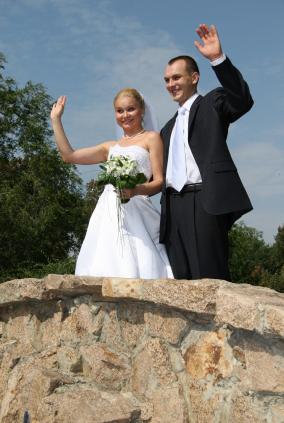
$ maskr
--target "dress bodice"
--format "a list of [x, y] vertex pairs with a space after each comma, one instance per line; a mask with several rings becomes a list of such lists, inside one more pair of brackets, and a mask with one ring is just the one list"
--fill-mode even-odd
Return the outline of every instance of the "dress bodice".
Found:
[[152, 175], [152, 171], [150, 157], [149, 152], [144, 148], [140, 146], [136, 145], [125, 146], [125, 147], [116, 144], [109, 149], [109, 158], [112, 156], [121, 156], [119, 155], [127, 156], [137, 162], [139, 171], [140, 172], [144, 173], [148, 181]]

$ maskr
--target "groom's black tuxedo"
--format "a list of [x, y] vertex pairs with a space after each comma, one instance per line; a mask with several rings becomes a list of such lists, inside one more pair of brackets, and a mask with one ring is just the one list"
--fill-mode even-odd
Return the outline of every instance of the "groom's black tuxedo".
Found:
[[[253, 104], [249, 89], [241, 74], [232, 64], [227, 57], [221, 64], [212, 67], [222, 87], [213, 90], [206, 95], [197, 97], [190, 110], [188, 126], [188, 142], [202, 177], [202, 189], [199, 196], [201, 205], [207, 214], [214, 215], [226, 215], [231, 224], [242, 215], [252, 209], [251, 203], [240, 179], [235, 165], [232, 159], [226, 142], [229, 125], [250, 110]], [[167, 243], [169, 210], [168, 204], [169, 194], [166, 188], [166, 174], [168, 155], [171, 134], [177, 114], [160, 130], [164, 145], [164, 183], [162, 191], [161, 204], [160, 242]], [[182, 224], [187, 225], [186, 221]]]

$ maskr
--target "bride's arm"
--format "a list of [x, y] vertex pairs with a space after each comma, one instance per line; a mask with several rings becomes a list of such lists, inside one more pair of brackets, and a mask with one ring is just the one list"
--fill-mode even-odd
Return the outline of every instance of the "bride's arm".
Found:
[[124, 189], [122, 192], [125, 198], [130, 198], [136, 195], [147, 195], [151, 196], [156, 194], [161, 191], [162, 184], [163, 180], [162, 168], [163, 154], [163, 144], [159, 133], [151, 131], [147, 139], [147, 143], [150, 155], [150, 158], [153, 176], [151, 182], [147, 182], [143, 184], [139, 185], [132, 189]]
[[51, 122], [54, 133], [57, 146], [63, 160], [68, 163], [79, 164], [94, 164], [102, 162], [107, 160], [108, 155], [109, 147], [112, 142], [107, 142], [91, 147], [83, 148], [74, 150], [70, 144], [63, 127], [61, 118], [63, 114], [66, 101], [66, 96], [61, 96], [53, 106], [50, 114]]

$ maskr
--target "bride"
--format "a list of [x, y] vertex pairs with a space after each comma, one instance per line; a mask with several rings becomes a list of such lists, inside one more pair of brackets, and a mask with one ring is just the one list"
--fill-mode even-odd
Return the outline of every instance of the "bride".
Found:
[[63, 160], [68, 163], [79, 164], [95, 164], [107, 161], [112, 156], [126, 156], [137, 161], [139, 171], [145, 174], [148, 181], [131, 189], [123, 189], [121, 195], [130, 201], [124, 204], [117, 201], [117, 193], [112, 185], [106, 185], [102, 194], [90, 219], [86, 235], [77, 260], [75, 275], [81, 275], [152, 279], [173, 277], [164, 245], [159, 243], [159, 229], [160, 215], [148, 197], [160, 192], [162, 184], [162, 168], [163, 146], [159, 133], [143, 129], [143, 118], [145, 111], [144, 99], [136, 89], [127, 88], [120, 91], [114, 98], [114, 106], [116, 121], [124, 133], [118, 141], [107, 141], [95, 146], [73, 150], [65, 134], [61, 119], [63, 114], [66, 101], [66, 96], [61, 96], [53, 106], [50, 115], [56, 143]]

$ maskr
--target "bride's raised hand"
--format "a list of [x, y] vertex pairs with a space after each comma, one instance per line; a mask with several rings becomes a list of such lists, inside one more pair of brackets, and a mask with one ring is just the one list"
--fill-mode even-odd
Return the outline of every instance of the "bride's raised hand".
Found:
[[50, 115], [51, 120], [53, 120], [60, 119], [63, 114], [65, 105], [67, 98], [66, 96], [60, 96], [54, 104], [53, 104]]
[[205, 24], [201, 24], [196, 30], [196, 32], [199, 36], [202, 43], [196, 40], [194, 43], [196, 47], [203, 56], [212, 61], [218, 58], [223, 54], [221, 45], [217, 30], [215, 26], [213, 25], [209, 27]]

